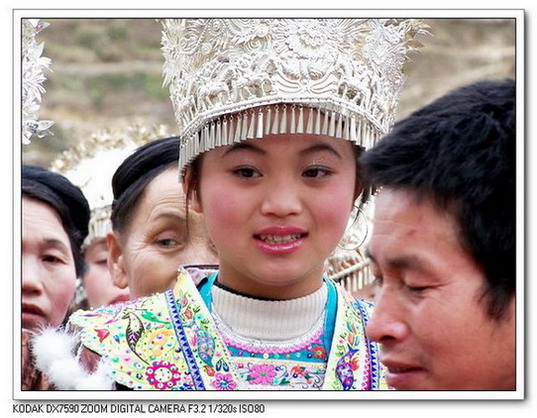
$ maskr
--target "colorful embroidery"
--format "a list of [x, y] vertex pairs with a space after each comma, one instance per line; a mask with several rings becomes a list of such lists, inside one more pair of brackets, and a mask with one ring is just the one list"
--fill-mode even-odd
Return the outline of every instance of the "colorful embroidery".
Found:
[[332, 344], [329, 350], [324, 346], [322, 330], [300, 344], [283, 349], [274, 346], [252, 347], [226, 339], [225, 343], [216, 328], [212, 317], [187, 273], [181, 269], [175, 289], [117, 306], [105, 307], [92, 311], [78, 311], [70, 317], [70, 324], [80, 331], [82, 344], [100, 355], [112, 365], [114, 380], [133, 389], [213, 390], [262, 389], [274, 388], [297, 389], [358, 390], [386, 389], [385, 369], [378, 360], [377, 345], [365, 338], [365, 324], [372, 307], [364, 302], [359, 302], [341, 290], [337, 289], [337, 318]]

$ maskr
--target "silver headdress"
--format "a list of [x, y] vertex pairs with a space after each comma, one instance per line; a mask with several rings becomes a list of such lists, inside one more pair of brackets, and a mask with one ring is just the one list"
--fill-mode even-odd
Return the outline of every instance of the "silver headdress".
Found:
[[369, 261], [363, 249], [369, 238], [369, 229], [373, 219], [374, 203], [375, 196], [371, 196], [367, 204], [358, 209], [353, 210], [350, 216], [347, 228], [344, 235], [336, 248], [325, 263], [325, 270], [328, 277], [333, 280], [339, 283], [351, 293], [356, 292], [373, 282], [373, 277], [369, 268]]
[[89, 226], [89, 233], [82, 246], [86, 247], [97, 239], [105, 237], [108, 232], [112, 230], [110, 218], [113, 199], [113, 194], [111, 184], [112, 177], [119, 165], [135, 150], [142, 145], [152, 140], [169, 136], [168, 128], [162, 125], [154, 127], [145, 127], [135, 125], [121, 130], [108, 130], [94, 134], [88, 141], [82, 141], [75, 147], [62, 153], [51, 165], [51, 169], [64, 175], [74, 184], [80, 188], [88, 201], [91, 211], [91, 216]]
[[40, 138], [52, 134], [49, 130], [54, 122], [46, 120], [38, 121], [38, 115], [39, 109], [43, 95], [45, 91], [43, 84], [46, 79], [44, 72], [45, 69], [50, 70], [51, 59], [42, 56], [44, 44], [36, 42], [36, 37], [39, 32], [50, 24], [35, 19], [22, 19], [22, 126], [22, 143], [26, 145], [31, 143], [31, 137], [35, 134]]
[[179, 165], [181, 173], [197, 155], [213, 148], [271, 134], [292, 133], [320, 134], [349, 140], [365, 148], [372, 146], [393, 124], [403, 82], [402, 68], [409, 52], [420, 45], [414, 40], [415, 34], [427, 32], [421, 21], [411, 19], [163, 19], [162, 49], [165, 59], [163, 71], [164, 84], [168, 85], [182, 142]]

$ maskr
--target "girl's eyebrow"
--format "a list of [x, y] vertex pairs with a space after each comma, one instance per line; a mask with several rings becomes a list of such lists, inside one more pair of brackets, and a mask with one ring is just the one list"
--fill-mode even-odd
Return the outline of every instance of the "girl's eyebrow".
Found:
[[252, 151], [261, 155], [267, 155], [266, 151], [259, 147], [253, 144], [244, 142], [245, 143], [239, 143], [235, 144], [228, 149], [223, 153], [222, 158], [225, 157], [231, 153], [241, 150], [245, 150]]
[[328, 144], [324, 143], [321, 142], [313, 145], [301, 151], [300, 154], [305, 155], [314, 153], [319, 152], [328, 152], [336, 156], [337, 158], [342, 159], [341, 155], [335, 148]]

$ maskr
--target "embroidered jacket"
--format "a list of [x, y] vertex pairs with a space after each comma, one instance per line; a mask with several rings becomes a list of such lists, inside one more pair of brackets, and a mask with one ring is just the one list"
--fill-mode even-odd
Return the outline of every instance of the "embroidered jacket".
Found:
[[[243, 360], [236, 359], [237, 351], [235, 347], [228, 347], [219, 332], [209, 309], [186, 269], [180, 268], [175, 287], [165, 292], [124, 303], [91, 311], [79, 311], [72, 315], [69, 323], [80, 332], [82, 345], [110, 362], [115, 382], [136, 390], [233, 390], [248, 389], [251, 383], [263, 383], [270, 377], [277, 377], [270, 359], [261, 357], [253, 359], [251, 369], [245, 372]], [[317, 385], [324, 390], [377, 390], [388, 389], [385, 379], [385, 370], [378, 360], [377, 344], [368, 340], [365, 334], [365, 327], [373, 306], [369, 303], [355, 298], [331, 282], [326, 283], [335, 295], [335, 318], [329, 352], [320, 352], [322, 347], [312, 347], [313, 352], [327, 357], [324, 379]], [[285, 372], [280, 374], [277, 384], [289, 384], [292, 376], [304, 378], [308, 366], [290, 358]], [[279, 363], [287, 361], [280, 358]]]

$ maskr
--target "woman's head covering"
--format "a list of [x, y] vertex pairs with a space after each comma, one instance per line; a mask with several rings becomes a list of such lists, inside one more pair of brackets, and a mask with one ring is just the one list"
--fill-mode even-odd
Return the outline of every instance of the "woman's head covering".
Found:
[[415, 35], [427, 32], [420, 21], [412, 19], [171, 19], [163, 21], [162, 49], [165, 58], [163, 82], [169, 86], [179, 132], [182, 138], [179, 165], [181, 173], [197, 155], [216, 147], [271, 134], [305, 133], [326, 135], [351, 141], [366, 149], [387, 132], [393, 123], [403, 81], [402, 69], [408, 52], [420, 45], [414, 39]]
[[174, 136], [151, 141], [139, 148], [125, 159], [122, 164], [118, 167], [112, 178], [112, 189], [114, 198], [111, 217], [113, 229], [121, 233], [128, 224], [131, 216], [138, 203], [140, 197], [148, 184], [162, 172], [171, 167], [177, 167], [180, 140], [179, 137]]
[[80, 252], [83, 242], [88, 233], [88, 225], [90, 217], [90, 211], [88, 203], [81, 190], [62, 175], [34, 165], [24, 165], [22, 168], [22, 195], [34, 199], [38, 200], [48, 205], [58, 213], [62, 222], [64, 229], [69, 237], [75, 262], [76, 272], [78, 277], [82, 276], [84, 265]]

